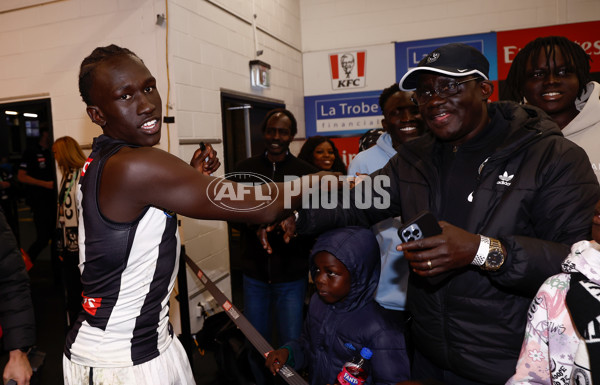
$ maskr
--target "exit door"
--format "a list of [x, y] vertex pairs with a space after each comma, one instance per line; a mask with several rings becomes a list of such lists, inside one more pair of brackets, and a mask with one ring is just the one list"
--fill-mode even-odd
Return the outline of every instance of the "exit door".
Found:
[[[265, 150], [261, 127], [263, 120], [269, 111], [276, 108], [286, 108], [283, 102], [258, 99], [242, 95], [222, 93], [221, 98], [225, 174], [233, 171], [237, 162], [261, 153]], [[240, 236], [239, 231], [228, 225], [230, 258], [230, 271], [233, 302], [238, 308], [243, 309], [242, 272]]]
[[276, 108], [286, 108], [283, 102], [258, 99], [236, 95], [222, 93], [221, 100], [223, 122], [223, 132], [225, 167], [225, 172], [231, 172], [239, 161], [258, 154], [264, 150], [264, 143], [261, 128], [264, 118], [269, 111]]

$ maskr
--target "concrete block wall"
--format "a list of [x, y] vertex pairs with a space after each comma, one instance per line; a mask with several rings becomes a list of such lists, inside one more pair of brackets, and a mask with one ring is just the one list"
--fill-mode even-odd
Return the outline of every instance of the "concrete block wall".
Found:
[[164, 39], [165, 30], [155, 24], [155, 14], [164, 12], [164, 2], [160, 0], [104, 0], [100, 2], [93, 0], [64, 0], [43, 5], [16, 9], [21, 4], [16, 1], [12, 10], [4, 8], [0, 16], [0, 80], [0, 103], [31, 99], [51, 98], [54, 138], [69, 134], [82, 144], [91, 144], [92, 138], [100, 134], [101, 130], [90, 122], [78, 92], [78, 75], [80, 62], [97, 46], [113, 43], [129, 48], [138, 54], [159, 80], [159, 89], [164, 89], [164, 51], [159, 50]]
[[[168, 54], [171, 77], [171, 112], [175, 117], [179, 140], [203, 140], [222, 139], [220, 94], [222, 90], [255, 97], [283, 101], [298, 119], [299, 136], [304, 136], [304, 119], [302, 65], [302, 55], [300, 49], [300, 13], [298, 0], [261, 0], [215, 0], [171, 0], [168, 7], [169, 29], [169, 43]], [[183, 227], [182, 237], [186, 245], [186, 251], [213, 280], [229, 272], [227, 224], [223, 222], [194, 220], [182, 217]], [[271, 64], [271, 86], [268, 90], [251, 88], [249, 61], [257, 59]], [[212, 306], [205, 295], [198, 295], [199, 282], [188, 274], [189, 290], [192, 297], [190, 304], [192, 316], [191, 330], [201, 329], [202, 320], [195, 316], [196, 304], [202, 302], [206, 308]], [[197, 144], [181, 144], [178, 150], [180, 158], [188, 160], [197, 148]], [[219, 285], [230, 296], [230, 282], [226, 279]], [[256, 13], [256, 46], [252, 22]], [[223, 146], [219, 144], [214, 147], [223, 155]], [[254, 52], [261, 49], [264, 53], [257, 57]], [[222, 175], [222, 168], [216, 175]]]
[[536, 27], [559, 24], [598, 20], [600, 16], [600, 1], [596, 0], [427, 0], [420, 1], [404, 0], [301, 0], [302, 40], [302, 51], [305, 52], [353, 47], [386, 43], [397, 41], [407, 41], [468, 34]]
[[[258, 48], [263, 51], [263, 55], [256, 57], [253, 29], [251, 23], [253, 19], [252, 1], [242, 0], [216, 1], [174, 0], [169, 2], [170, 30], [170, 56], [175, 89], [174, 100], [178, 118], [186, 123], [179, 131], [180, 138], [216, 138], [221, 136], [220, 90], [228, 90], [250, 95], [281, 100], [301, 119], [303, 115], [302, 66], [300, 47], [299, 1], [287, 1], [265, 0], [255, 5]], [[248, 61], [258, 58], [271, 65], [271, 89], [253, 89], [250, 84]], [[303, 120], [300, 126], [304, 127]]]

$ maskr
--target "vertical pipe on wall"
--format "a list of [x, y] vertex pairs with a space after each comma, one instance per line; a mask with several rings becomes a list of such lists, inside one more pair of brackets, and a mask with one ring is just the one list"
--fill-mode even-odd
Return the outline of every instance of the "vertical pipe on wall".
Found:
[[258, 42], [257, 35], [256, 20], [257, 16], [255, 8], [255, 0], [252, 0], [252, 14], [253, 12], [252, 19], [253, 34], [254, 44], [254, 57], [256, 60], [258, 53]]
[[244, 111], [244, 121], [245, 135], [246, 141], [245, 145], [246, 149], [246, 157], [248, 158], [252, 156], [251, 145], [251, 138], [250, 117], [250, 106], [245, 106]]

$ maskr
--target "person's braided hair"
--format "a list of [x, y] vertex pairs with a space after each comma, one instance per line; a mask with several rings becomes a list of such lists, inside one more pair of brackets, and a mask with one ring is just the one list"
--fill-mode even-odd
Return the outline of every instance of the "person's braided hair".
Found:
[[113, 44], [103, 47], [98, 47], [93, 50], [92, 53], [83, 60], [80, 67], [79, 80], [79, 91], [83, 100], [88, 106], [93, 104], [90, 97], [89, 92], [93, 81], [92, 72], [100, 63], [109, 58], [124, 55], [131, 55], [141, 60], [136, 54], [127, 48], [123, 48]]
[[524, 85], [527, 79], [527, 65], [530, 60], [534, 63], [539, 59], [541, 53], [544, 52], [547, 59], [547, 65], [549, 66], [551, 60], [555, 61], [556, 50], [559, 49], [564, 58], [569, 70], [576, 75], [579, 82], [578, 97], [584, 92], [586, 85], [590, 80], [590, 67], [591, 58], [578, 44], [562, 36], [551, 36], [547, 37], [540, 37], [530, 42], [522, 49], [517, 53], [509, 70], [505, 83], [506, 86], [500, 99], [522, 102], [524, 95]]

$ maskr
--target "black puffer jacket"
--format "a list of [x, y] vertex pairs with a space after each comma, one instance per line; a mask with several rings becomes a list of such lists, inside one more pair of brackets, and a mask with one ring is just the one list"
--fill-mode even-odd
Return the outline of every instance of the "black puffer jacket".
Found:
[[28, 275], [15, 238], [0, 207], [0, 325], [3, 334], [1, 339], [3, 350], [9, 351], [34, 345], [35, 341], [35, 322]]
[[[408, 306], [413, 315], [413, 335], [415, 346], [427, 357], [439, 366], [471, 379], [490, 384], [503, 384], [514, 372], [523, 336], [528, 306], [536, 291], [546, 278], [560, 272], [560, 263], [568, 255], [570, 244], [589, 237], [594, 204], [600, 199], [600, 188], [584, 151], [563, 137], [559, 129], [541, 110], [500, 101], [489, 105], [490, 117], [503, 115], [509, 122], [505, 139], [482, 167], [473, 196], [471, 215], [467, 220], [466, 230], [500, 239], [509, 254], [504, 265], [498, 272], [485, 272], [472, 266], [455, 271], [443, 281], [435, 285], [415, 275], [411, 275], [408, 292]], [[432, 160], [436, 141], [432, 136], [426, 135], [405, 144], [383, 169], [371, 175], [387, 175], [392, 181], [387, 189], [391, 202], [389, 209], [303, 210], [297, 224], [297, 231], [311, 233], [330, 227], [353, 225], [367, 226], [390, 216], [409, 218], [427, 208], [439, 217], [442, 192], [440, 188], [439, 173]], [[505, 172], [513, 176], [508, 185], [496, 183]]]
[[334, 304], [325, 303], [316, 292], [311, 298], [301, 337], [297, 340], [285, 344], [292, 349], [296, 370], [308, 366], [310, 375], [310, 383], [314, 385], [333, 384], [344, 363], [349, 360], [350, 352], [344, 345], [350, 342], [359, 351], [364, 347], [370, 348], [373, 354], [371, 361], [371, 372], [365, 384], [390, 385], [409, 379], [409, 362], [402, 327], [373, 299], [380, 274], [380, 258], [378, 245], [375, 237], [370, 230], [358, 227], [348, 227], [331, 231], [319, 236], [311, 252], [311, 276], [315, 278], [316, 268], [314, 261], [315, 255], [322, 251], [330, 253], [343, 263], [350, 273], [351, 288], [346, 297]]

